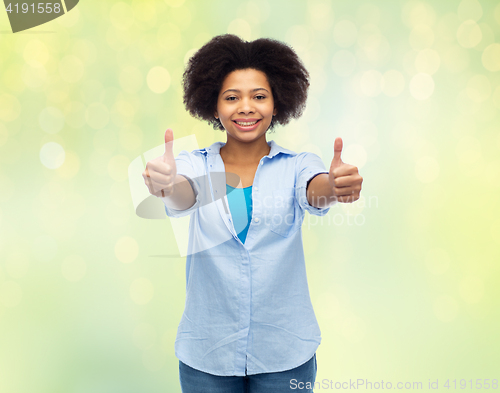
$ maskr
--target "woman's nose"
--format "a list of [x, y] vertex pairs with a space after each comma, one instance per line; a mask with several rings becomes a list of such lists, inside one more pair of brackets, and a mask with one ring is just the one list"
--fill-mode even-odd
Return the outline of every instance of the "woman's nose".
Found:
[[254, 108], [250, 99], [244, 98], [240, 100], [240, 104], [238, 110], [239, 112], [243, 112], [247, 113], [250, 112], [254, 112]]

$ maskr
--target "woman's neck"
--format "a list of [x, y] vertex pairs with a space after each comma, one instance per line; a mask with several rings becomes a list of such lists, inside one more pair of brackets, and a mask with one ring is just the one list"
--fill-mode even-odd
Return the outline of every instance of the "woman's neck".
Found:
[[270, 148], [267, 142], [264, 134], [261, 138], [251, 142], [242, 142], [228, 135], [226, 144], [220, 148], [220, 153], [222, 158], [225, 163], [229, 163], [235, 165], [251, 165], [259, 162], [261, 158], [269, 154]]

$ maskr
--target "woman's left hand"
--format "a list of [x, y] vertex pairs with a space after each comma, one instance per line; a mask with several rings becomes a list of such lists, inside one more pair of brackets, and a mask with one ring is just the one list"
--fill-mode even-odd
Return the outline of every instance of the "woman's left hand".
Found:
[[349, 164], [343, 163], [341, 159], [341, 154], [343, 146], [342, 138], [338, 137], [335, 141], [334, 146], [334, 155], [329, 172], [329, 180], [334, 194], [339, 202], [351, 203], [359, 199], [363, 178], [359, 175], [357, 167]]

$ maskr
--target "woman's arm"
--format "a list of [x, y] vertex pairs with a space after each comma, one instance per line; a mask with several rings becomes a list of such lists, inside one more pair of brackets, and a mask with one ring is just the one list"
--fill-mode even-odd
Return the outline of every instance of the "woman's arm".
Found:
[[162, 198], [164, 202], [167, 207], [176, 210], [185, 210], [193, 206], [196, 201], [195, 193], [189, 181], [184, 176], [180, 175], [176, 175], [176, 176], [173, 188], [173, 194], [163, 197]]

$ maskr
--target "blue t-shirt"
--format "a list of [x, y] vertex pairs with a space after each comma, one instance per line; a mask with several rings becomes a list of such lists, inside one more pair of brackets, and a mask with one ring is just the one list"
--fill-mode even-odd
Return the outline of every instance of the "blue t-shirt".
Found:
[[252, 215], [252, 186], [241, 188], [235, 188], [226, 184], [226, 193], [234, 227], [237, 234], [242, 243], [245, 243], [246, 238]]

